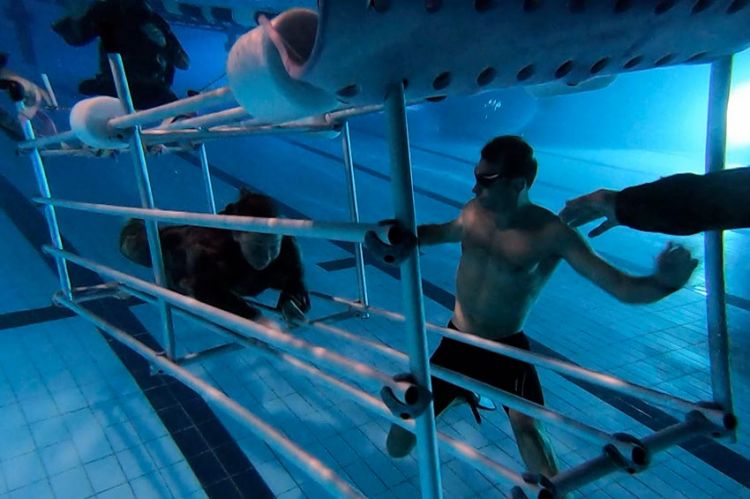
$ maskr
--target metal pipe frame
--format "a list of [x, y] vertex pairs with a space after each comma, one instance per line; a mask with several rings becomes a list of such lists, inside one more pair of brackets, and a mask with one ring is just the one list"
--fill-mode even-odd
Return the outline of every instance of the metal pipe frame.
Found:
[[197, 392], [209, 403], [252, 431], [256, 436], [273, 446], [275, 450], [304, 472], [335, 497], [348, 498], [365, 498], [362, 494], [341, 478], [331, 469], [315, 457], [292, 442], [276, 429], [223, 393], [189, 371], [144, 345], [125, 332], [109, 323], [67, 298], [57, 297], [58, 303], [68, 308], [138, 354], [160, 370], [174, 377]]
[[[335, 378], [312, 365], [288, 353], [283, 352], [262, 341], [248, 338], [189, 311], [178, 308], [174, 310], [181, 315], [207, 328], [234, 343], [239, 348], [248, 347], [271, 361], [284, 362], [312, 380], [321, 382], [341, 395], [349, 398], [366, 410], [406, 429], [413, 432], [415, 427], [414, 422], [394, 416], [381, 400], [339, 379]], [[550, 491], [544, 487], [526, 481], [521, 474], [502, 464], [495, 461], [468, 445], [439, 432], [438, 438], [446, 450], [456, 457], [490, 474], [496, 475], [531, 493], [533, 497], [551, 497]], [[124, 285], [123, 291], [148, 303], [155, 304], [157, 299], [147, 293]], [[193, 359], [186, 359], [186, 364], [201, 361], [203, 357], [197, 356]], [[232, 351], [230, 343], [216, 348], [226, 348], [225, 352]]]
[[72, 141], [78, 142], [78, 139], [72, 130], [68, 130], [57, 134], [39, 138], [34, 137], [29, 139], [27, 136], [25, 141], [18, 144], [17, 149], [21, 151], [31, 150], [35, 148], [41, 148], [50, 145], [54, 145]]
[[[352, 154], [350, 131], [348, 122], [345, 122], [342, 129], [342, 145], [346, 177], [350, 216], [353, 223], [359, 223], [360, 221], [355, 178], [354, 173], [354, 166]], [[360, 301], [364, 307], [369, 307], [369, 301], [365, 270], [363, 247], [361, 243], [355, 243], [354, 249], [355, 257], [357, 279]]]
[[162, 130], [176, 130], [194, 128], [207, 128], [218, 125], [227, 124], [248, 118], [249, 115], [245, 109], [239, 106], [228, 109], [200, 116], [188, 118], [171, 122], [155, 129]]
[[322, 132], [335, 130], [338, 125], [324, 124], [290, 123], [288, 124], [229, 126], [219, 126], [204, 130], [200, 129], [166, 130], [155, 128], [143, 131], [144, 142], [148, 145], [160, 144], [178, 141], [199, 141], [275, 133], [303, 133]]
[[106, 283], [90, 286], [72, 288], [71, 299], [77, 303], [82, 303], [90, 301], [94, 301], [107, 298], [122, 299], [122, 291], [118, 283], [114, 282], [106, 282]]
[[247, 217], [231, 215], [217, 215], [201, 213], [129, 207], [44, 198], [34, 198], [33, 201], [45, 205], [94, 213], [156, 221], [231, 230], [306, 237], [312, 238], [353, 242], [363, 242], [366, 233], [371, 231], [384, 241], [388, 241], [389, 226], [385, 225], [342, 222], [319, 222], [311, 220], [283, 219], [279, 218], [273, 219], [257, 217]]
[[46, 73], [42, 73], [41, 78], [50, 99], [52, 107], [55, 109], [60, 108], [55, 93], [48, 76]]
[[[734, 414], [723, 410], [709, 407], [623, 380], [610, 375], [582, 367], [550, 357], [538, 354], [433, 324], [427, 323], [427, 329], [451, 339], [497, 353], [577, 379], [582, 380], [613, 391], [637, 397], [660, 406], [675, 409], [685, 414], [697, 410], [713, 423], [728, 430], [735, 429], [737, 422]], [[404, 315], [370, 306], [367, 311], [401, 322], [405, 321]], [[313, 295], [352, 307], [361, 309], [360, 305], [355, 301], [323, 294], [318, 292], [312, 292]]]
[[[630, 465], [641, 470], [647, 465], [649, 456], [648, 450], [636, 440], [624, 440], [615, 435], [574, 419], [559, 412], [494, 387], [459, 373], [431, 364], [431, 375], [456, 385], [481, 394], [520, 412], [554, 425], [595, 444], [613, 445]], [[371, 349], [380, 353], [392, 360], [400, 362], [408, 362], [408, 357], [403, 353], [379, 342], [362, 337], [335, 326], [307, 321], [305, 325], [341, 340], [353, 342], [362, 347]]]
[[[130, 147], [134, 165], [135, 175], [142, 206], [153, 210], [155, 206], [143, 144], [141, 140], [140, 126], [133, 126], [130, 141]], [[147, 220], [145, 224], [154, 277], [157, 284], [166, 287], [167, 280], [163, 260], [158, 225], [156, 221]], [[117, 94], [125, 110], [129, 113], [134, 113], [135, 111], [123, 63], [120, 54], [108, 54], [109, 61]], [[176, 349], [173, 323], [169, 306], [166, 302], [162, 302], [158, 307], [162, 322], [162, 329], [163, 345], [169, 358], [174, 358]]]
[[[403, 84], [399, 82], [388, 89], [385, 104], [390, 155], [391, 182], [395, 216], [407, 229], [416, 234], [416, 218], [407, 119]], [[414, 247], [400, 267], [403, 303], [405, 314], [406, 343], [409, 356], [409, 369], [419, 384], [432, 391], [428, 353], [425, 329], [425, 318], [418, 247]], [[435, 416], [431, 402], [427, 409], [416, 420], [416, 445], [419, 458], [420, 479], [422, 496], [426, 498], [442, 499], [441, 474], [436, 437]]]
[[[88, 149], [81, 147], [76, 148], [66, 148], [44, 149], [40, 149], [40, 154], [44, 157], [78, 157], [99, 158], [103, 156], [97, 154], [95, 150]], [[123, 150], [107, 150], [114, 152], [123, 152]]]
[[361, 362], [354, 361], [342, 355], [324, 348], [316, 346], [281, 330], [248, 320], [150, 282], [137, 278], [69, 252], [45, 246], [44, 250], [50, 254], [60, 257], [115, 281], [124, 283], [128, 287], [150, 295], [168, 304], [187, 311], [198, 313], [221, 326], [257, 341], [261, 341], [285, 352], [292, 352], [302, 358], [323, 366], [343, 377], [357, 376], [378, 392], [384, 385], [390, 387], [398, 395], [404, 393], [414, 385], [410, 383], [394, 381], [392, 377]]
[[[592, 443], [610, 445], [614, 446], [627, 462], [627, 465], [641, 470], [648, 464], [649, 452], [639, 442], [632, 440], [623, 440], [617, 436], [571, 418], [558, 412], [473, 379], [469, 377], [441, 367], [431, 365], [432, 375], [459, 386], [471, 390], [498, 401], [511, 408], [564, 429], [570, 433], [581, 437]], [[408, 362], [408, 357], [403, 353], [379, 342], [362, 337], [338, 327], [314, 321], [304, 321], [302, 325], [315, 329], [338, 340], [348, 341], [380, 353], [392, 360], [400, 362]], [[126, 288], [126, 291], [132, 293], [140, 299], [154, 303], [154, 299], [135, 290]], [[186, 315], [193, 316], [181, 310]], [[201, 322], [206, 326], [206, 320]]]
[[216, 215], [217, 212], [210, 170], [210, 165], [208, 160], [206, 147], [203, 142], [199, 147], [199, 153], [204, 184], [206, 191], [209, 213]]
[[214, 357], [231, 353], [244, 349], [244, 346], [236, 343], [229, 343], [227, 344], [218, 345], [198, 352], [192, 352], [180, 357], [174, 359], [174, 362], [182, 366], [186, 366], [198, 363]]
[[474, 379], [460, 373], [435, 365], [431, 365], [433, 375], [451, 383], [465, 388], [499, 402], [508, 407], [536, 419], [544, 421], [561, 428], [594, 444], [602, 444], [616, 449], [623, 461], [623, 466], [637, 470], [642, 470], [648, 465], [650, 457], [649, 449], [634, 437], [621, 438], [616, 435], [603, 431], [546, 407]]
[[[714, 399], [725, 411], [733, 412], [733, 401], [730, 371], [730, 355], [729, 334], [727, 324], [726, 299], [724, 272], [723, 231], [707, 231], [704, 236], [705, 268], [707, 322], [712, 389]], [[708, 105], [707, 134], [705, 160], [707, 173], [719, 171], [725, 169], [726, 131], [726, 117], [731, 86], [732, 64], [732, 55], [713, 62], [711, 68]]]
[[[142, 143], [146, 145], [155, 145], [179, 141], [194, 142], [267, 134], [296, 133], [307, 133], [324, 132], [336, 130], [339, 125], [335, 124], [305, 123], [295, 122], [286, 124], [231, 126], [219, 126], [205, 130], [201, 129], [167, 130], [156, 128], [141, 131]], [[22, 151], [29, 150], [36, 146], [40, 147], [59, 144], [65, 141], [79, 141], [72, 131], [67, 131], [53, 136], [44, 137], [34, 141], [26, 141], [19, 144], [18, 149]], [[48, 154], [53, 151], [62, 153], [62, 149], [41, 149], [42, 154]], [[121, 153], [124, 149], [117, 149]]]
[[[31, 150], [30, 156], [38, 189], [42, 199], [51, 199], [51, 193], [44, 164], [38, 147], [34, 146]], [[52, 245], [59, 250], [63, 250], [63, 243], [55, 208], [48, 204], [44, 208], [44, 213], [48, 228]], [[70, 297], [72, 292], [71, 280], [65, 260], [56, 256], [55, 261], [58, 272], [58, 276], [61, 288], [66, 297]], [[25, 138], [30, 142], [35, 142], [35, 134], [30, 120], [23, 118], [19, 120]], [[19, 116], [24, 116], [25, 106], [23, 100], [16, 102], [16, 109]]]
[[[680, 443], [695, 436], [702, 435], [709, 435], [719, 429], [699, 413], [692, 412], [688, 414], [683, 422], [677, 423], [654, 433], [643, 439], [644, 444], [655, 453]], [[571, 491], [621, 469], [619, 465], [608, 455], [604, 454], [565, 471], [550, 479], [553, 491], [558, 495]]]
[[183, 114], [191, 113], [210, 106], [228, 104], [235, 102], [234, 97], [229, 87], [223, 87], [146, 110], [137, 112], [131, 111], [126, 115], [110, 119], [108, 124], [111, 128], [118, 129], [127, 129], [148, 124], [157, 122]]

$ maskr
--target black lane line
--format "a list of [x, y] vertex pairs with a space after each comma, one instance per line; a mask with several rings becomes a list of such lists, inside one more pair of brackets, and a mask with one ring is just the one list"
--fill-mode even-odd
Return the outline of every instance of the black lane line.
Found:
[[[271, 490], [209, 406], [194, 391], [171, 377], [151, 374], [149, 364], [140, 356], [111, 338], [100, 330], [109, 345], [133, 377], [178, 446], [209, 497], [222, 499], [235, 497], [258, 498], [264, 499], [273, 497]], [[42, 253], [41, 246], [49, 243], [49, 234], [42, 212], [20, 193], [4, 176], [0, 174], [0, 197], [3, 209], [11, 221], [56, 275], [57, 271], [53, 260]], [[127, 306], [117, 300], [106, 299], [88, 303], [87, 308], [106, 319], [114, 325], [128, 331], [143, 331], [132, 336], [158, 352], [161, 347]], [[101, 284], [103, 280], [96, 274], [71, 263], [70, 268], [71, 281], [77, 286]], [[64, 241], [64, 247], [73, 252], [78, 253], [68, 241]], [[52, 311], [47, 313], [58, 318]]]
[[[746, 487], [750, 488], [750, 473], [746, 473], [750, 466], [750, 460], [709, 438], [697, 437], [685, 442], [680, 446], [705, 463]], [[655, 431], [680, 421], [658, 408], [630, 396], [613, 393], [592, 384], [566, 377], [571, 382], [582, 388], [606, 403], [616, 408], [633, 419]], [[454, 308], [454, 296], [443, 288], [423, 279], [423, 287], [424, 295], [449, 310]], [[541, 343], [532, 340], [534, 351], [572, 363], [572, 361]], [[284, 139], [288, 143], [301, 147], [315, 154], [337, 161], [342, 161], [339, 157], [292, 140]], [[395, 278], [399, 279], [399, 270], [372, 261], [373, 265]], [[415, 188], [415, 191], [437, 200], [439, 199], [427, 190]], [[373, 170], [355, 164], [357, 169], [370, 174]], [[243, 183], [231, 175], [225, 175], [225, 179], [239, 182], [238, 187]], [[390, 181], [389, 177], [374, 171], [379, 178]], [[342, 248], [351, 251], [351, 245], [338, 244]], [[449, 205], [455, 206], [457, 202], [450, 199]], [[211, 171], [218, 171], [213, 165]]]
[[29, 325], [58, 320], [76, 316], [77, 315], [66, 308], [51, 305], [46, 307], [10, 312], [0, 315], [0, 330], [22, 327]]

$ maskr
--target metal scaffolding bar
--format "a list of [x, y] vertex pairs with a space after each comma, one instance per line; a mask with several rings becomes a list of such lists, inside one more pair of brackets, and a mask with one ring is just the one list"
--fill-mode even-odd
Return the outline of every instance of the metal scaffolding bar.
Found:
[[48, 95], [50, 99], [50, 103], [53, 108], [57, 109], [59, 106], [55, 93], [48, 76], [46, 73], [42, 73], [41, 76], [44, 85]]
[[161, 121], [178, 115], [191, 113], [210, 106], [227, 104], [236, 102], [228, 86], [220, 88], [146, 110], [135, 112], [131, 111], [129, 114], [111, 119], [108, 123], [110, 127], [117, 129], [127, 129]]
[[[556, 494], [561, 495], [592, 482], [606, 475], [622, 469], [609, 455], [604, 454], [565, 471], [550, 479]], [[642, 440], [646, 446], [655, 453], [682, 442], [692, 437], [704, 434], [709, 434], [717, 430], [716, 426], [699, 414], [691, 412], [684, 421], [670, 426], [646, 437]]]
[[174, 121], [168, 124], [158, 127], [159, 130], [177, 130], [191, 128], [206, 128], [217, 125], [230, 123], [244, 119], [249, 117], [248, 113], [241, 107], [235, 107], [233, 108], [201, 116]]
[[[714, 400], [726, 411], [733, 412], [733, 403], [730, 373], [730, 356], [729, 333], [727, 328], [723, 237], [723, 231], [707, 231], [704, 237], [707, 322], [712, 387]], [[724, 170], [725, 166], [726, 132], [726, 116], [731, 85], [732, 63], [732, 56], [727, 56], [712, 63], [709, 89], [706, 149], [706, 173]]]
[[[639, 398], [658, 405], [680, 411], [684, 414], [694, 411], [700, 412], [713, 423], [730, 430], [738, 424], [734, 414], [723, 410], [709, 407], [642, 386], [599, 372], [546, 356], [440, 326], [427, 323], [426, 328], [442, 336], [541, 367], [621, 393]], [[369, 311], [396, 321], [405, 321], [404, 315], [370, 306]], [[326, 298], [353, 308], [362, 308], [357, 302], [343, 298], [330, 296], [316, 292], [312, 292], [317, 297]]]
[[[392, 414], [381, 400], [357, 388], [326, 373], [294, 356], [276, 349], [264, 342], [242, 336], [235, 332], [218, 325], [203, 317], [178, 308], [176, 312], [235, 343], [239, 347], [247, 347], [271, 360], [286, 363], [314, 381], [320, 382], [341, 395], [348, 397], [368, 411], [408, 430], [413, 432], [415, 426], [413, 421], [404, 420]], [[536, 484], [525, 481], [521, 474], [502, 464], [497, 462], [468, 445], [439, 432], [438, 438], [447, 452], [490, 474], [496, 475], [531, 493], [532, 497], [551, 498], [549, 490]], [[149, 303], [156, 303], [156, 299], [147, 293], [125, 286], [124, 291]], [[186, 363], [194, 363], [204, 358], [198, 353], [194, 358], [186, 359]], [[222, 345], [223, 351], [231, 351], [231, 345]], [[321, 325], [308, 323], [316, 328]]]
[[361, 380], [378, 391], [384, 386], [390, 387], [398, 396], [413, 386], [411, 383], [396, 381], [390, 376], [364, 363], [352, 360], [345, 356], [324, 348], [319, 347], [281, 330], [272, 328], [263, 324], [251, 321], [150, 282], [145, 281], [79, 256], [72, 253], [45, 246], [44, 250], [55, 256], [63, 257], [69, 261], [95, 272], [109, 279], [123, 283], [128, 287], [150, 295], [168, 304], [200, 315], [223, 327], [266, 343], [283, 351], [292, 352], [302, 358], [324, 366], [339, 375], [345, 377], [357, 376]]
[[[134, 126], [130, 140], [130, 148], [133, 160], [136, 179], [142, 206], [154, 210], [155, 206], [144, 149], [141, 139], [140, 126]], [[145, 224], [154, 276], [156, 283], [163, 287], [167, 286], [166, 274], [163, 261], [158, 223], [154, 221], [147, 220]], [[134, 114], [134, 106], [122, 60], [119, 54], [109, 54], [109, 61], [118, 96], [126, 112]], [[170, 309], [167, 303], [163, 302], [158, 307], [162, 323], [162, 331], [163, 345], [169, 358], [175, 358], [175, 341], [174, 328]]]
[[18, 149], [22, 151], [31, 149], [44, 147], [48, 145], [58, 144], [71, 141], [77, 141], [78, 139], [72, 130], [44, 137], [27, 139], [27, 140], [18, 144]]
[[385, 225], [342, 222], [320, 222], [309, 220], [281, 219], [273, 219], [258, 217], [246, 217], [231, 215], [217, 215], [201, 213], [128, 207], [54, 199], [34, 198], [35, 202], [52, 206], [95, 213], [158, 221], [239, 231], [255, 232], [354, 242], [362, 242], [367, 232], [374, 231], [382, 241], [387, 241], [390, 228]]
[[217, 213], [210, 171], [210, 166], [207, 155], [206, 147], [204, 143], [200, 144], [199, 151], [202, 173], [204, 181], [209, 211], [212, 215]]
[[335, 129], [336, 125], [324, 124], [292, 123], [273, 125], [253, 125], [219, 126], [208, 129], [165, 130], [154, 128], [143, 131], [144, 143], [149, 145], [166, 143], [178, 141], [198, 141], [255, 135], [272, 133], [276, 134], [283, 133], [297, 133], [329, 131]]
[[[348, 122], [345, 122], [342, 129], [342, 145], [347, 185], [347, 190], [351, 220], [354, 224], [360, 222], [358, 205], [356, 185], [354, 173], [354, 165], [352, 156], [350, 131]], [[357, 279], [360, 301], [364, 307], [369, 307], [369, 302], [365, 270], [363, 248], [361, 242], [356, 242], [354, 248]]]
[[[416, 235], [416, 220], [408, 130], [403, 83], [390, 86], [386, 99], [385, 107], [388, 124], [388, 138], [390, 153], [391, 181], [395, 216], [407, 229]], [[405, 323], [410, 370], [419, 384], [432, 391], [425, 327], [425, 320], [418, 247], [414, 247], [400, 266]], [[432, 403], [416, 421], [417, 451], [420, 458], [419, 463], [422, 496], [426, 498], [441, 499], [442, 495], [440, 465], [436, 437], [435, 418]]]
[[[626, 441], [614, 435], [513, 394], [496, 388], [459, 373], [431, 364], [432, 375], [456, 385], [481, 394], [520, 412], [550, 423], [595, 444], [613, 445], [622, 455], [636, 466], [641, 467], [646, 466], [648, 459], [648, 450], [635, 440]], [[359, 336], [336, 326], [308, 321], [306, 325], [338, 340], [343, 340], [352, 342], [363, 348], [368, 348], [379, 353], [392, 360], [400, 362], [408, 362], [408, 357], [403, 353], [379, 342]]]
[[363, 498], [365, 497], [318, 459], [292, 442], [279, 431], [215, 388], [189, 371], [144, 345], [125, 332], [116, 327], [67, 298], [58, 297], [56, 301], [91, 322], [110, 336], [138, 354], [154, 366], [179, 380], [202, 396], [207, 402], [250, 430], [258, 437], [273, 446], [275, 450], [304, 472], [335, 497], [348, 498]]
[[[32, 164], [37, 185], [42, 199], [51, 199], [51, 194], [50, 189], [43, 161], [40, 154], [38, 147], [33, 146], [30, 152], [30, 157]], [[59, 250], [63, 250], [62, 237], [60, 231], [55, 208], [47, 203], [44, 209], [44, 213], [50, 235], [52, 245]], [[67, 298], [71, 296], [71, 282], [66, 262], [61, 258], [55, 256], [55, 260], [61, 289]], [[25, 106], [22, 100], [15, 103], [18, 114], [23, 117], [20, 121], [23, 133], [28, 142], [35, 143], [35, 134], [30, 120], [24, 117]]]

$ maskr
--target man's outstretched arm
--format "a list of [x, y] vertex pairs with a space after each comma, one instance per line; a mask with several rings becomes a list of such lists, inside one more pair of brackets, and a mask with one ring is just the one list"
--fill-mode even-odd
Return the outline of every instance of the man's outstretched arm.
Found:
[[579, 234], [568, 227], [560, 226], [557, 240], [559, 253], [577, 272], [620, 301], [627, 303], [651, 303], [659, 300], [676, 291], [685, 285], [697, 265], [697, 260], [693, 259], [688, 251], [681, 246], [671, 243], [658, 256], [654, 273], [648, 276], [633, 276], [625, 273], [610, 264], [594, 253]]
[[421, 246], [460, 242], [463, 234], [462, 216], [449, 222], [438, 224], [427, 224], [419, 225], [417, 229], [418, 243]]

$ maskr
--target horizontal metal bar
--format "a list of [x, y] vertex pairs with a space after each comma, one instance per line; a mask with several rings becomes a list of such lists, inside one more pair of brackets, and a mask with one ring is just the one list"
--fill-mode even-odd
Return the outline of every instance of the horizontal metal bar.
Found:
[[81, 303], [89, 301], [95, 301], [101, 299], [111, 298], [122, 299], [122, 292], [118, 283], [114, 282], [108, 282], [98, 285], [72, 288], [71, 292], [73, 301], [77, 303]]
[[[715, 424], [723, 427], [732, 426], [731, 422], [736, 420], [733, 415], [719, 409], [709, 408], [696, 403], [614, 377], [609, 375], [546, 356], [534, 353], [473, 335], [428, 323], [427, 328], [445, 337], [500, 354], [538, 366], [621, 393], [641, 398], [652, 403], [686, 412], [698, 411]], [[370, 306], [365, 309], [356, 301], [315, 292], [315, 296], [343, 304], [356, 309], [371, 312], [398, 321], [405, 320], [401, 314]]]
[[324, 366], [342, 376], [357, 376], [359, 380], [370, 385], [378, 391], [384, 386], [388, 386], [398, 393], [403, 391], [406, 387], [404, 383], [394, 381], [392, 377], [361, 362], [354, 361], [338, 353], [309, 343], [284, 331], [245, 319], [197, 300], [159, 286], [150, 282], [137, 278], [66, 251], [58, 250], [49, 246], [44, 246], [44, 251], [51, 255], [59, 257], [95, 272], [109, 279], [121, 282], [132, 288], [163, 300], [173, 306], [202, 315], [217, 324], [254, 339], [265, 342], [281, 350], [294, 353], [300, 357]]
[[245, 109], [241, 107], [235, 107], [228, 109], [194, 117], [178, 120], [158, 127], [157, 130], [175, 130], [191, 128], [203, 128], [236, 122], [240, 120], [246, 119], [250, 116]]
[[[42, 157], [78, 157], [101, 158], [104, 156], [99, 155], [93, 150], [80, 147], [75, 148], [67, 148], [45, 149], [40, 149], [39, 152]], [[124, 152], [121, 149], [116, 152]]]
[[226, 215], [140, 208], [80, 202], [49, 198], [33, 198], [34, 202], [45, 205], [88, 212], [157, 221], [238, 231], [243, 231], [306, 237], [312, 238], [354, 242], [363, 242], [366, 233], [373, 231], [384, 241], [388, 240], [389, 226], [385, 225], [344, 222], [325, 222], [277, 218], [247, 217]]
[[[680, 443], [692, 437], [704, 434], [709, 434], [718, 428], [699, 413], [693, 412], [684, 421], [670, 426], [644, 438], [643, 443], [650, 450], [655, 453]], [[560, 495], [578, 488], [613, 472], [620, 470], [620, 466], [607, 455], [602, 455], [565, 471], [550, 479], [554, 487], [555, 492]]]
[[224, 126], [212, 128], [205, 130], [163, 130], [156, 128], [146, 130], [142, 132], [144, 143], [149, 145], [181, 141], [202, 141], [212, 139], [218, 139], [266, 134], [297, 133], [308, 133], [323, 132], [334, 130], [337, 126], [329, 124], [314, 124], [295, 123], [291, 124], [264, 125], [242, 126]]
[[328, 112], [324, 116], [325, 120], [331, 123], [347, 120], [349, 118], [371, 113], [383, 111], [384, 107], [384, 104], [373, 104], [364, 106], [354, 107]]
[[236, 343], [229, 343], [216, 346], [197, 352], [192, 352], [175, 359], [176, 363], [182, 366], [190, 365], [201, 362], [219, 355], [235, 352], [244, 348], [244, 346]]
[[[612, 444], [622, 453], [625, 458], [630, 460], [640, 467], [644, 466], [648, 459], [647, 452], [637, 443], [625, 442], [610, 433], [606, 432], [550, 409], [456, 372], [431, 364], [431, 375], [496, 400], [511, 408], [528, 415], [555, 425], [596, 444]], [[401, 352], [379, 342], [368, 339], [331, 325], [314, 323], [308, 321], [306, 325], [334, 337], [355, 343], [363, 347], [375, 350], [391, 359], [404, 363], [408, 361], [408, 357]]]
[[[384, 111], [385, 105], [383, 104], [371, 104], [362, 106], [346, 108], [328, 112], [324, 114], [324, 118], [327, 122], [332, 123], [341, 122], [350, 118], [367, 114]], [[422, 100], [414, 100], [406, 102], [406, 107], [425, 102]]]
[[327, 491], [336, 497], [364, 498], [364, 496], [342, 479], [330, 468], [287, 438], [279, 431], [205, 381], [141, 343], [125, 332], [80, 306], [58, 294], [57, 302], [91, 322], [110, 336], [126, 346], [163, 371], [181, 381], [201, 395], [206, 401], [252, 431], [258, 437], [270, 445], [285, 458], [303, 471]]
[[601, 430], [521, 397], [476, 380], [466, 375], [431, 364], [432, 375], [456, 385], [463, 387], [497, 401], [510, 408], [532, 417], [552, 424], [595, 444], [613, 445], [631, 465], [641, 469], [647, 465], [649, 458], [648, 451], [640, 443], [621, 440], [612, 434]]
[[131, 128], [138, 125], [143, 125], [161, 121], [165, 119], [183, 114], [191, 113], [210, 106], [226, 104], [235, 102], [234, 96], [228, 86], [220, 88], [153, 108], [114, 118], [109, 120], [108, 124], [111, 128], [120, 129], [124, 129]]
[[[176, 308], [175, 311], [229, 340], [247, 347], [269, 359], [285, 363], [294, 368], [315, 382], [320, 382], [342, 395], [349, 398], [366, 410], [406, 429], [414, 432], [414, 421], [404, 420], [392, 414], [381, 400], [345, 382], [335, 378], [315, 367], [289, 354], [276, 349], [264, 342], [242, 336], [237, 333], [212, 322], [204, 317], [196, 315], [189, 311]], [[532, 493], [534, 497], [544, 497], [547, 490], [535, 484], [525, 482], [521, 474], [500, 463], [495, 461], [463, 442], [454, 439], [442, 433], [438, 433], [438, 438], [446, 451], [489, 474], [498, 476]], [[155, 299], [148, 294], [124, 285], [123, 290], [147, 302], [156, 303]]]
[[38, 138], [21, 142], [17, 146], [19, 150], [29, 150], [35, 148], [40, 148], [49, 145], [58, 144], [71, 141], [76, 141], [78, 140], [72, 129], [58, 134]]

